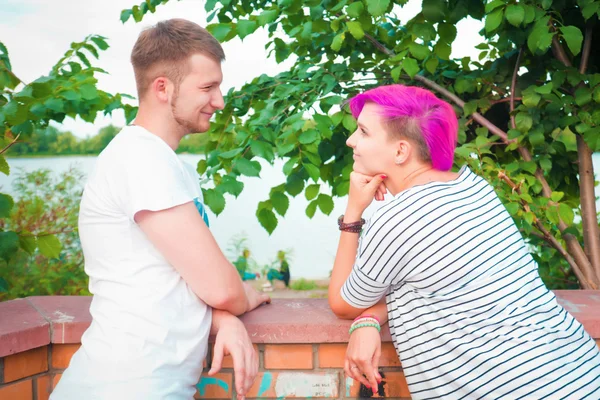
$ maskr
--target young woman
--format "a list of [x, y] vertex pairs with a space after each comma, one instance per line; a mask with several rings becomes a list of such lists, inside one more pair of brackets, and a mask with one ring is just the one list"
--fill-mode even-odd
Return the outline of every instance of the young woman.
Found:
[[[375, 389], [381, 379], [377, 369], [381, 343], [379, 326], [387, 321], [413, 399], [543, 398], [600, 399], [600, 350], [581, 325], [557, 303], [554, 295], [544, 285], [537, 272], [537, 266], [513, 221], [489, 184], [464, 165], [458, 173], [450, 172], [457, 135], [457, 118], [451, 106], [424, 89], [399, 85], [391, 85], [370, 90], [351, 99], [350, 107], [359, 127], [346, 142], [354, 151], [354, 170], [350, 178], [350, 191], [346, 212], [338, 222], [342, 230], [329, 291], [330, 306], [340, 318], [358, 318], [352, 326], [345, 368], [347, 375]], [[388, 190], [394, 198], [378, 210], [361, 232], [363, 211], [374, 199], [381, 200]]]

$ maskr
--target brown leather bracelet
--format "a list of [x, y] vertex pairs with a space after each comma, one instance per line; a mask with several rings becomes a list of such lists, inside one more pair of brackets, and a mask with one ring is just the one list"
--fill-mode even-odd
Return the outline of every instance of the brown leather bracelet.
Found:
[[344, 223], [343, 221], [344, 215], [341, 215], [338, 219], [338, 226], [341, 232], [342, 231], [354, 233], [360, 233], [362, 230], [363, 225], [365, 224], [365, 220], [362, 218], [358, 221], [348, 223]]

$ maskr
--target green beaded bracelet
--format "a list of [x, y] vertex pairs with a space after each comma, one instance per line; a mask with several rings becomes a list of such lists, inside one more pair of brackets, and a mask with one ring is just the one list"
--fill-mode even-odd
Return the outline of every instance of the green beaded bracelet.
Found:
[[381, 330], [380, 325], [376, 323], [360, 323], [358, 324], [352, 325], [349, 331], [349, 334], [352, 334], [356, 329], [364, 327], [373, 327], [377, 329], [379, 333]]

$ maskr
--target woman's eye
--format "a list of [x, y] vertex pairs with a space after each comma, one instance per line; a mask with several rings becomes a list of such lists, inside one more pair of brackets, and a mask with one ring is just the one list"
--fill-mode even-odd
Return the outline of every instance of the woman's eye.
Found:
[[359, 129], [361, 133], [361, 135], [365, 136], [368, 134], [361, 128], [359, 128]]

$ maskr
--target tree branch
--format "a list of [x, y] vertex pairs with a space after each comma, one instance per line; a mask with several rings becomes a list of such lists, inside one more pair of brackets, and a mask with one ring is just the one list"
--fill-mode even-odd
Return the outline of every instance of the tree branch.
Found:
[[[596, 289], [598, 288], [595, 283], [590, 281], [579, 267], [578, 263], [571, 256], [558, 241], [545, 227], [534, 214], [534, 224], [538, 230], [542, 233], [542, 236], [535, 235], [542, 238], [559, 252], [567, 261], [575, 273], [583, 289]], [[502, 171], [500, 171], [497, 176], [512, 188], [512, 190], [520, 194], [521, 192], [520, 188]], [[528, 212], [532, 212], [527, 202], [523, 200], [521, 202], [524, 208]]]
[[583, 45], [582, 54], [580, 64], [579, 71], [582, 75], [586, 73], [589, 61], [589, 57], [591, 52], [592, 39], [593, 31], [593, 26], [591, 23], [587, 23], [584, 41]]
[[2, 149], [0, 151], [0, 155], [4, 153], [12, 146], [16, 143], [17, 143], [18, 139], [20, 135], [20, 132], [12, 141], [12, 142], [7, 145]]
[[565, 65], [571, 68], [572, 64], [564, 49], [560, 43], [558, 39], [558, 36], [555, 34], [552, 39], [552, 50], [555, 57]]

